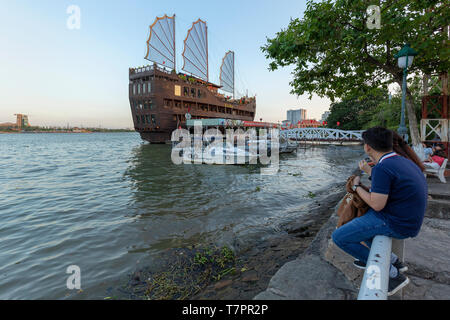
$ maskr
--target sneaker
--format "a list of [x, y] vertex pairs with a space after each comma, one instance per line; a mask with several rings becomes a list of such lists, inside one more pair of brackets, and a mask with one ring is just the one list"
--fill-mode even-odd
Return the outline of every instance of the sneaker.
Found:
[[408, 269], [408, 267], [402, 263], [398, 258], [394, 264], [393, 262], [393, 266], [396, 267], [399, 272], [406, 272]]
[[397, 276], [397, 277], [389, 279], [388, 293], [388, 296], [392, 296], [393, 295], [406, 286], [410, 282], [409, 278], [408, 278], [399, 272]]
[[[406, 272], [408, 269], [408, 267], [401, 262], [401, 261], [397, 259], [397, 261], [393, 264], [394, 268], [395, 266], [399, 272]], [[354, 266], [360, 269], [366, 269], [366, 264], [359, 260], [355, 260], [353, 263]]]

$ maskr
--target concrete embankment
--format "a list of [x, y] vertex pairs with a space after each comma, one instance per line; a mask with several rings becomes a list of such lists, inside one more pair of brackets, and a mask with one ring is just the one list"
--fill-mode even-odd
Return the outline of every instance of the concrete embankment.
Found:
[[[255, 296], [254, 300], [263, 300], [267, 299], [278, 300], [337, 300], [356, 299], [363, 274], [363, 271], [352, 266], [353, 258], [334, 245], [331, 239], [331, 235], [337, 224], [336, 205], [335, 212], [323, 226], [309, 246], [298, 258], [283, 265], [271, 279], [266, 290]], [[429, 178], [429, 204], [420, 234], [416, 238], [405, 240], [405, 261], [409, 268], [406, 274], [412, 282], [403, 290], [403, 300], [450, 299], [450, 253], [447, 248], [450, 241], [450, 183], [442, 184], [435, 178]]]

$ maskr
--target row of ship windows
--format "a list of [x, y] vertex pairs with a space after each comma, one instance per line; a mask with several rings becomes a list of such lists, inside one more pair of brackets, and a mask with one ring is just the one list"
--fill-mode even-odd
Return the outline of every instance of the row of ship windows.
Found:
[[[132, 84], [132, 91], [133, 95], [139, 95], [148, 93], [152, 93], [151, 82], [147, 82], [145, 83], [136, 83]], [[183, 96], [187, 97], [196, 98], [203, 98], [204, 94], [202, 90], [194, 88], [184, 87], [183, 88]], [[175, 91], [175, 95], [181, 96], [180, 95], [180, 93]]]
[[136, 115], [136, 120], [137, 124], [141, 124], [139, 123], [146, 124], [151, 124], [156, 125], [156, 119], [155, 115]]
[[204, 97], [203, 92], [199, 89], [191, 88], [187, 87], [183, 87], [183, 96], [187, 97], [196, 98], [202, 98]]
[[[169, 107], [182, 108], [182, 106], [185, 108], [191, 108], [192, 110], [196, 110], [210, 112], [214, 112], [226, 114], [230, 114], [244, 116], [253, 116], [253, 113], [251, 112], [240, 110], [234, 110], [230, 108], [217, 106], [213, 105], [200, 104], [196, 104], [191, 102], [183, 102], [181, 101], [164, 99], [164, 106]], [[139, 101], [141, 102], [133, 101], [131, 102], [132, 108], [137, 111], [142, 110], [155, 110], [155, 105], [151, 100]]]
[[146, 100], [148, 101], [138, 102], [133, 101], [131, 102], [133, 110], [153, 110], [155, 107], [154, 103], [150, 100]]
[[198, 104], [190, 102], [185, 102], [174, 100], [164, 99], [164, 106], [169, 107], [181, 108], [182, 106], [185, 108], [190, 108], [193, 110], [197, 110], [230, 114], [246, 116], [253, 116], [253, 113], [251, 112], [224, 107], [213, 105], [202, 104]]
[[151, 82], [146, 82], [148, 83], [134, 83], [132, 87], [133, 89], [133, 95], [138, 95], [142, 94], [151, 93]]

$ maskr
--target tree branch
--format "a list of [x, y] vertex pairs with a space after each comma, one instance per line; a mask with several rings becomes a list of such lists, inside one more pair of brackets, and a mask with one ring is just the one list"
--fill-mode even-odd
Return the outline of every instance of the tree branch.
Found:
[[397, 81], [399, 78], [401, 83], [402, 79], [401, 72], [397, 71], [397, 70], [393, 65], [389, 64], [384, 64], [378, 61], [377, 59], [370, 55], [367, 49], [367, 43], [365, 43], [364, 48], [364, 52], [367, 56], [364, 58], [364, 62], [365, 61], [380, 68], [386, 72], [387, 73], [391, 74]]

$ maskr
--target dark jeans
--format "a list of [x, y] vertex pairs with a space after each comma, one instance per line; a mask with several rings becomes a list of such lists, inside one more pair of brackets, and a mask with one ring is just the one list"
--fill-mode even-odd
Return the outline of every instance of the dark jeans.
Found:
[[362, 262], [367, 263], [370, 250], [365, 246], [360, 243], [363, 242], [371, 247], [373, 238], [378, 235], [382, 235], [398, 239], [404, 239], [409, 238], [397, 233], [389, 227], [385, 220], [379, 214], [375, 213], [373, 209], [370, 209], [364, 216], [354, 219], [333, 232], [332, 237], [334, 243], [344, 251]]

